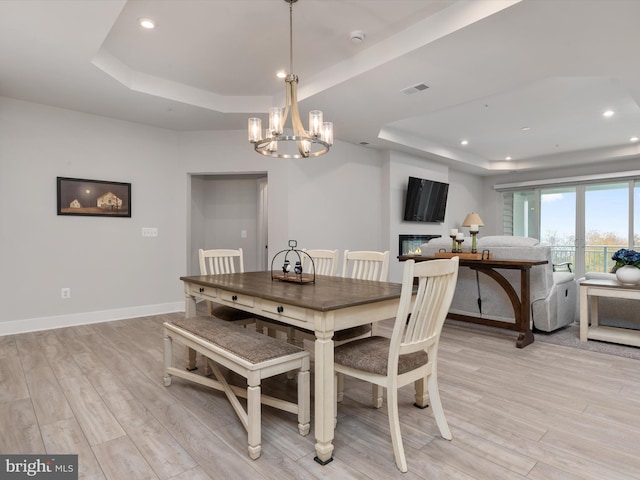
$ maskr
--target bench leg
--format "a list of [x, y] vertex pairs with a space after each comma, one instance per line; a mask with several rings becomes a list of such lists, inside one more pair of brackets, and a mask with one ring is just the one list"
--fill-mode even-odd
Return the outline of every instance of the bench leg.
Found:
[[298, 375], [298, 427], [300, 435], [307, 436], [310, 431], [310, 374], [309, 370], [299, 370]]
[[197, 369], [196, 360], [196, 351], [188, 347], [186, 347], [186, 361], [187, 365], [186, 368], [188, 371], [192, 371]]
[[165, 331], [164, 342], [165, 351], [164, 354], [164, 359], [165, 371], [163, 379], [164, 381], [164, 385], [168, 387], [171, 385], [171, 375], [167, 374], [168, 369], [172, 366], [172, 356], [173, 352], [172, 345], [172, 339]]
[[254, 385], [247, 388], [247, 405], [248, 423], [247, 427], [248, 435], [248, 450], [250, 458], [257, 459], [261, 454], [261, 390], [260, 385]]

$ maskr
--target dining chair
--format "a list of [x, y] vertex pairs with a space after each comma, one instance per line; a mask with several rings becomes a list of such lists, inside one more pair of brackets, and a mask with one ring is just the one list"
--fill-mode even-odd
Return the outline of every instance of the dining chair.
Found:
[[[390, 251], [381, 252], [375, 251], [353, 251], [345, 250], [343, 257], [342, 277], [376, 281], [388, 281]], [[370, 324], [360, 326], [338, 331], [334, 335], [334, 341], [336, 345], [355, 340], [368, 337], [376, 332], [376, 327]], [[374, 385], [372, 391], [372, 402], [374, 407], [379, 408], [382, 404], [382, 389]], [[338, 374], [337, 391], [337, 396], [338, 402], [342, 402], [344, 387], [344, 377]]]
[[[201, 275], [214, 275], [232, 273], [243, 273], [244, 269], [242, 248], [236, 249], [199, 249], [199, 262]], [[230, 321], [240, 325], [245, 325], [255, 323], [255, 316], [248, 312], [207, 300], [208, 310], [210, 314], [222, 320]]]
[[353, 251], [345, 250], [343, 257], [343, 261], [342, 276], [359, 279], [381, 281], [388, 281], [389, 261], [390, 251], [381, 252], [373, 251]]
[[302, 255], [302, 265], [304, 273], [310, 273], [314, 271], [316, 275], [323, 275], [334, 276], [337, 274], [338, 264], [338, 257], [339, 253], [337, 249], [333, 250], [315, 249], [303, 249], [303, 251], [312, 259], [314, 270], [311, 267], [311, 262], [306, 255]]
[[[430, 399], [433, 412], [441, 436], [448, 440], [452, 439], [440, 399], [437, 378], [437, 357], [440, 334], [453, 298], [458, 273], [459, 257], [415, 263], [414, 259], [405, 262], [400, 300], [391, 337], [372, 336], [343, 344], [334, 348], [335, 384], [339, 374], [348, 375], [387, 389], [387, 406], [393, 450], [397, 467], [402, 472], [408, 471], [400, 430], [398, 404], [398, 389], [413, 382], [415, 386], [415, 407], [426, 408]], [[414, 296], [414, 279], [418, 279], [417, 290]], [[337, 402], [336, 398], [336, 419], [337, 423]]]

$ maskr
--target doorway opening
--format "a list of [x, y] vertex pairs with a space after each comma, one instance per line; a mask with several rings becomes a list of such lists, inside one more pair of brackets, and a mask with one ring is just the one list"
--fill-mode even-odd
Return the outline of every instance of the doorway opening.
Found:
[[244, 267], [245, 271], [266, 270], [267, 263], [268, 218], [267, 214], [268, 198], [268, 184], [266, 172], [246, 174], [189, 174], [190, 208], [188, 215], [188, 261], [187, 270], [190, 275], [199, 275], [198, 250], [218, 248], [243, 249]]

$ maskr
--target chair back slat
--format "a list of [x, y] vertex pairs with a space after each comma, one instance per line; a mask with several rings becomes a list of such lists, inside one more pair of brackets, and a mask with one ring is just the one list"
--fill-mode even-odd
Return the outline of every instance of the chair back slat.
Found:
[[[338, 250], [310, 249], [302, 249], [313, 261], [313, 265], [315, 268], [315, 275], [322, 275], [335, 276], [337, 272], [338, 262]], [[311, 263], [305, 254], [301, 254], [303, 270], [306, 273], [311, 273]]]
[[345, 250], [344, 254], [342, 276], [358, 279], [381, 281], [387, 281], [389, 269], [389, 251], [382, 252], [370, 251], [353, 251]]
[[241, 248], [236, 250], [230, 249], [208, 249], [210, 250], [199, 249], [199, 257], [200, 271], [201, 275], [214, 275], [239, 272], [244, 273], [243, 258], [243, 253]]

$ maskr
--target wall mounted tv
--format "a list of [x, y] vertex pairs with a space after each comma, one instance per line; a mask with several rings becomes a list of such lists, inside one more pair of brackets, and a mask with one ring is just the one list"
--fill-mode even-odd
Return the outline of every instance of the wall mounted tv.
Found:
[[405, 201], [404, 221], [435, 223], [443, 222], [445, 217], [445, 212], [447, 200], [449, 184], [423, 179], [413, 177], [409, 177]]

